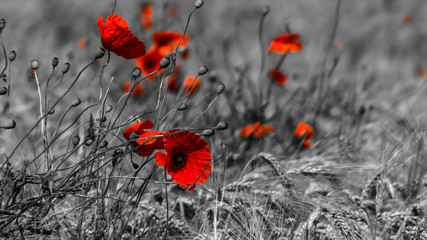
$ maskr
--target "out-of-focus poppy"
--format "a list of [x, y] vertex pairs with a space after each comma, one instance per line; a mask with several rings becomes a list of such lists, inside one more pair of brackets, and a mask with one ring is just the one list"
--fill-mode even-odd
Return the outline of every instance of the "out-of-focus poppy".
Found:
[[[192, 76], [188, 76], [184, 82], [184, 95], [187, 91], [187, 89], [189, 89], [187, 95], [188, 98], [192, 96], [196, 93], [200, 86], [200, 81], [199, 77], [196, 79], [194, 80], [194, 78], [196, 77]], [[193, 83], [193, 79], [194, 81]]]
[[171, 4], [168, 9], [168, 12], [171, 17], [177, 17], [178, 15], [178, 9], [176, 5], [175, 4]]
[[78, 48], [84, 48], [86, 45], [86, 41], [83, 37], [83, 39], [79, 40], [77, 44]]
[[[141, 82], [139, 82], [135, 87], [131, 93], [131, 96], [141, 96], [145, 94], [145, 89]], [[127, 81], [123, 83], [124, 91], [123, 89], [123, 94], [127, 94], [129, 91], [130, 85], [130, 81]]]
[[142, 24], [146, 30], [150, 30], [152, 28], [153, 24], [152, 20], [153, 12], [153, 7], [150, 5], [144, 5], [141, 9], [139, 13], [139, 16]]
[[279, 85], [283, 85], [286, 81], [287, 79], [286, 77], [281, 71], [271, 70], [269, 73], [270, 78], [274, 79]]
[[209, 146], [201, 137], [188, 131], [176, 132], [179, 130], [172, 130], [165, 132], [163, 139], [163, 144], [167, 154], [159, 152], [155, 154], [155, 161], [157, 165], [165, 167], [168, 174], [172, 176], [172, 180], [179, 184], [182, 187], [186, 187], [190, 190], [194, 189], [197, 184], [205, 182], [212, 169], [211, 156]]
[[[147, 53], [145, 56], [136, 59], [136, 66], [141, 69], [142, 73], [145, 75], [147, 75], [159, 69], [160, 65], [160, 61], [162, 60], [163, 56], [163, 55], [159, 53], [158, 49], [154, 45]], [[151, 81], [154, 79], [155, 75], [150, 76], [146, 79]], [[156, 74], [158, 74], [162, 71], [160, 71]]]
[[299, 35], [295, 33], [285, 33], [287, 34], [282, 34], [275, 38], [271, 43], [269, 47], [268, 52], [272, 52], [272, 51], [276, 52], [280, 54], [285, 54], [289, 52], [295, 52], [299, 51], [303, 48], [303, 44], [299, 42]]
[[340, 42], [336, 44], [337, 49], [340, 51], [342, 51], [344, 48], [344, 43]]
[[179, 75], [180, 68], [180, 64], [176, 64], [174, 72], [171, 74], [170, 78], [166, 78], [165, 79], [165, 84], [167, 83], [168, 79], [169, 79], [168, 90], [168, 91], [173, 92], [177, 92], [178, 90], [177, 79]]
[[[152, 37], [154, 44], [158, 49], [159, 53], [164, 56], [174, 51], [182, 37], [182, 33], [167, 31], [163, 31], [165, 32], [158, 32], [154, 33]], [[186, 46], [188, 44], [189, 38], [188, 34], [186, 34], [180, 44], [180, 47]]]
[[404, 17], [404, 23], [406, 24], [410, 24], [412, 20], [411, 16], [408, 15]]
[[145, 55], [146, 53], [144, 42], [138, 39], [129, 29], [127, 23], [123, 18], [119, 16], [114, 14], [110, 14], [107, 18], [105, 25], [104, 25], [102, 17], [98, 18], [98, 27], [100, 31], [102, 40], [102, 44], [105, 49], [111, 51], [120, 56], [126, 59], [131, 59], [140, 57]]
[[257, 122], [255, 123], [242, 128], [240, 131], [240, 135], [243, 137], [247, 138], [251, 136], [255, 138], [259, 138], [265, 135], [274, 131], [274, 128], [272, 124], [267, 124], [269, 125], [263, 124], [259, 123], [261, 122]]
[[179, 50], [180, 55], [182, 59], [185, 59], [189, 57], [190, 53], [189, 48], [187, 47], [180, 47]]
[[302, 147], [303, 149], [312, 147], [312, 143], [308, 140], [314, 136], [314, 131], [309, 125], [304, 122], [300, 122], [297, 127], [295, 133], [294, 132], [295, 137], [304, 139], [303, 140], [303, 144]]
[[420, 77], [424, 77], [426, 73], [426, 70], [425, 69], [422, 69], [418, 70], [418, 76]]
[[128, 140], [132, 139], [132, 135], [136, 136], [138, 140], [132, 142], [133, 146], [137, 148], [137, 154], [141, 156], [149, 156], [156, 150], [164, 149], [163, 142], [162, 138], [157, 137], [164, 134], [160, 131], [145, 131], [145, 129], [149, 129], [153, 128], [154, 124], [149, 120], [142, 122], [138, 122], [132, 125], [127, 129], [123, 132], [123, 136]]

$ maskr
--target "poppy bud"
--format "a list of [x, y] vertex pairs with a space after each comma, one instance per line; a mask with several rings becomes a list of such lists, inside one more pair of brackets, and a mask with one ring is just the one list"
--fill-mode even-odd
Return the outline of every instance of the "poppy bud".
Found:
[[170, 55], [170, 59], [174, 62], [176, 61], [176, 54], [175, 53], [171, 53]]
[[6, 23], [5, 19], [1, 19], [0, 22], [0, 31], [4, 29]]
[[106, 122], [107, 120], [106, 116], [105, 115], [101, 117], [100, 122]]
[[199, 8], [204, 4], [204, 1], [202, 0], [196, 0], [194, 4], [194, 7], [198, 9]]
[[105, 54], [105, 49], [103, 48], [99, 48], [95, 54], [95, 58], [98, 59], [102, 58]]
[[54, 68], [58, 65], [59, 61], [60, 60], [56, 57], [55, 56], [52, 60], [52, 65]]
[[51, 115], [55, 113], [55, 109], [52, 108], [52, 109], [47, 113]]
[[182, 111], [187, 109], [187, 104], [184, 103], [182, 104], [178, 107], [178, 110]]
[[100, 144], [100, 148], [106, 148], [108, 146], [108, 142], [105, 140]]
[[72, 142], [74, 146], [78, 145], [80, 141], [80, 137], [78, 136], [74, 136], [74, 137]]
[[0, 128], [7, 129], [11, 129], [15, 128], [16, 124], [16, 122], [14, 120], [7, 118], [2, 121], [0, 121]]
[[141, 75], [141, 69], [137, 67], [136, 66], [132, 73], [132, 77], [137, 78]]
[[90, 139], [86, 139], [85, 144], [86, 146], [90, 146], [93, 142], [93, 140], [89, 138]]
[[110, 104], [109, 107], [108, 105], [105, 111], [106, 111], [106, 113], [110, 112], [113, 108]]
[[214, 135], [214, 130], [212, 129], [206, 129], [202, 132], [202, 136], [203, 135], [207, 137]]
[[132, 162], [132, 165], [134, 169], [138, 169], [139, 168], [139, 164], [138, 166], [137, 164]]
[[199, 68], [198, 73], [199, 75], [203, 75], [207, 73], [208, 71], [208, 70], [207, 66], [203, 65]]
[[222, 83], [220, 83], [217, 88], [217, 94], [221, 94], [225, 89], [225, 85]]
[[263, 15], [265, 15], [269, 13], [270, 9], [268, 6], [265, 6], [263, 9]]
[[82, 101], [78, 98], [74, 100], [73, 101], [71, 107], [77, 107], [81, 102]]
[[1, 87], [3, 88], [0, 88], [0, 95], [5, 95], [8, 91], [9, 90], [5, 87]]
[[33, 70], [37, 70], [39, 67], [39, 62], [36, 60], [32, 60], [31, 63], [31, 67]]
[[9, 52], [9, 59], [11, 62], [15, 60], [16, 56], [16, 51], [13, 50]]
[[162, 68], [165, 68], [169, 66], [170, 62], [170, 58], [167, 56], [165, 56], [165, 58], [164, 56], [160, 62], [159, 66]]
[[228, 123], [224, 122], [219, 122], [216, 127], [216, 129], [220, 130], [224, 130], [228, 128]]
[[70, 64], [67, 62], [66, 64], [65, 62], [62, 68], [62, 70], [63, 74], [64, 74], [68, 72], [70, 68]]

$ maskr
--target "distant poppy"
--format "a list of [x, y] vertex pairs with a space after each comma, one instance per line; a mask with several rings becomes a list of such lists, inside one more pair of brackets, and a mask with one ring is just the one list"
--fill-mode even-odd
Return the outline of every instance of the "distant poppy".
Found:
[[[187, 95], [188, 98], [192, 96], [196, 93], [200, 86], [200, 81], [199, 77], [196, 79], [194, 80], [194, 78], [196, 77], [192, 76], [188, 76], [184, 82], [184, 95], [188, 88], [189, 89]], [[193, 83], [193, 79], [194, 81]]]
[[337, 49], [340, 51], [342, 51], [344, 48], [344, 43], [340, 42], [336, 44]]
[[272, 51], [276, 52], [280, 54], [285, 54], [289, 52], [295, 52], [299, 51], [303, 48], [303, 44], [299, 42], [299, 35], [295, 33], [285, 33], [287, 34], [282, 34], [275, 38], [271, 43], [269, 47], [268, 52], [272, 52]]
[[274, 128], [272, 124], [267, 124], [269, 125], [263, 124], [259, 123], [261, 122], [257, 122], [255, 123], [242, 128], [240, 131], [240, 135], [247, 138], [251, 136], [255, 138], [259, 138], [265, 135], [274, 131]]
[[182, 59], [185, 59], [189, 57], [190, 53], [189, 48], [187, 47], [180, 47], [179, 52]]
[[182, 187], [186, 187], [190, 190], [194, 189], [197, 184], [205, 182], [212, 169], [211, 156], [209, 146], [201, 137], [188, 131], [176, 132], [179, 130], [168, 130], [163, 138], [163, 144], [167, 154], [159, 152], [155, 154], [155, 161], [157, 165], [165, 167], [168, 174], [172, 176], [172, 180], [179, 184]]
[[300, 122], [297, 127], [295, 133], [294, 132], [295, 137], [299, 138], [303, 138], [303, 143], [302, 148], [308, 148], [312, 147], [312, 143], [308, 140], [314, 136], [314, 131], [309, 125], [304, 122]]
[[[160, 65], [160, 61], [162, 60], [163, 56], [155, 46], [153, 46], [147, 53], [145, 56], [137, 58], [136, 61], [136, 66], [141, 69], [142, 73], [145, 75], [147, 75], [159, 69]], [[153, 75], [146, 79], [151, 81], [153, 80], [155, 75]]]
[[86, 45], [86, 41], [83, 37], [83, 39], [79, 40], [77, 44], [78, 48], [84, 48]]
[[420, 69], [418, 72], [418, 76], [420, 77], [424, 77], [426, 73], [426, 70], [424, 69]]
[[177, 79], [179, 75], [180, 69], [180, 64], [176, 64], [174, 72], [171, 74], [170, 78], [165, 78], [165, 84], [169, 81], [168, 87], [168, 91], [173, 92], [178, 92]]
[[142, 24], [146, 30], [150, 30], [152, 28], [153, 24], [152, 19], [153, 11], [153, 7], [150, 5], [144, 5], [141, 9], [139, 13], [139, 16]]
[[404, 17], [404, 23], [406, 24], [410, 24], [412, 20], [411, 16], [408, 15]]
[[178, 10], [176, 5], [175, 4], [171, 4], [168, 9], [168, 12], [171, 17], [177, 17], [178, 15]]
[[[141, 96], [145, 94], [145, 89], [141, 82], [139, 83], [138, 83], [131, 93], [131, 96]], [[128, 82], [124, 82], [123, 85], [124, 89], [123, 94], [127, 94], [129, 91], [130, 85], [130, 81], [126, 81]]]
[[[165, 32], [157, 32], [153, 34], [153, 41], [155, 45], [159, 50], [159, 53], [163, 55], [164, 56], [174, 51], [182, 37], [182, 33], [167, 31], [163, 31]], [[180, 47], [186, 46], [189, 40], [189, 36], [187, 35], [186, 34], [180, 44]]]
[[131, 59], [143, 56], [147, 53], [146, 52], [144, 42], [140, 40], [130, 31], [126, 22], [123, 18], [119, 16], [114, 14], [110, 14], [107, 18], [106, 22], [104, 27], [103, 19], [102, 17], [98, 18], [98, 27], [100, 31], [102, 40], [102, 44], [105, 49], [111, 51], [120, 56], [126, 59]]
[[279, 85], [283, 85], [286, 81], [287, 80], [286, 77], [281, 71], [271, 70], [269, 73], [270, 78], [274, 79]]
[[143, 156], [149, 156], [156, 150], [164, 149], [163, 142], [162, 138], [156, 137], [164, 133], [160, 131], [145, 131], [145, 129], [149, 129], [153, 128], [154, 124], [149, 120], [146, 121], [135, 123], [123, 132], [124, 139], [131, 140], [132, 134], [136, 134], [139, 140], [133, 141], [132, 143], [134, 147], [136, 147], [138, 155]]

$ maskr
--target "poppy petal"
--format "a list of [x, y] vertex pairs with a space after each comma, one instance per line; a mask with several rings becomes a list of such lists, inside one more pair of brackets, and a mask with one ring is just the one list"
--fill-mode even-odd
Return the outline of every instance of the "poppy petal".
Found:
[[165, 166], [170, 160], [170, 159], [169, 155], [165, 154], [161, 152], [157, 152], [155, 155], [155, 161], [157, 165], [161, 166]]
[[[195, 80], [193, 79], [196, 77], [192, 76], [188, 76], [190, 77], [187, 77], [184, 83], [184, 90], [183, 88], [184, 94], [187, 92], [187, 96], [188, 98], [192, 97], [196, 93], [200, 86], [201, 81], [200, 80], [198, 76]], [[188, 88], [188, 93], [187, 91]], [[194, 83], [193, 81], [194, 80]]]
[[272, 70], [269, 72], [269, 76], [276, 81], [279, 85], [283, 85], [286, 81], [287, 80], [285, 75], [282, 72], [274, 70]]
[[282, 34], [277, 37], [272, 41], [268, 50], [268, 52], [272, 52], [272, 51], [276, 52], [280, 54], [285, 54], [289, 52], [295, 52], [300, 51], [303, 47], [303, 43], [302, 45], [299, 41], [299, 35], [295, 33], [285, 33], [287, 34]]

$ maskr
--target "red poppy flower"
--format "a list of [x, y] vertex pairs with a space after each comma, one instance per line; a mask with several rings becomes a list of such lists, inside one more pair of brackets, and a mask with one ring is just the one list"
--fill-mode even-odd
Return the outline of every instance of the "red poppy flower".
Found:
[[303, 48], [303, 44], [299, 42], [299, 35], [295, 33], [291, 33], [289, 34], [282, 34], [277, 37], [272, 41], [268, 50], [268, 52], [272, 52], [272, 51], [276, 52], [280, 54], [285, 54], [289, 52], [296, 52], [302, 49]]
[[[157, 32], [153, 34], [153, 41], [155, 45], [158, 49], [160, 54], [164, 56], [174, 51], [182, 37], [182, 33], [164, 31], [166, 32]], [[182, 46], [186, 46], [189, 40], [188, 34], [187, 36], [186, 34], [180, 44], [180, 48]]]
[[[169, 79], [168, 90], [168, 91], [173, 92], [177, 92], [178, 90], [177, 83], [177, 79], [179, 75], [180, 68], [180, 64], [176, 64], [174, 72], [171, 75]], [[165, 78], [165, 85], [168, 81], [168, 78]]]
[[426, 70], [422, 69], [421, 68], [418, 72], [418, 76], [420, 77], [424, 77], [426, 73]]
[[201, 137], [188, 131], [173, 133], [179, 130], [171, 130], [166, 132], [163, 138], [163, 143], [167, 154], [159, 152], [155, 154], [155, 161], [157, 165], [165, 167], [168, 174], [172, 176], [172, 180], [179, 184], [182, 187], [190, 187], [189, 190], [195, 189], [196, 184], [205, 182], [212, 169], [211, 156], [209, 146]]
[[130, 31], [126, 22], [123, 18], [119, 16], [111, 13], [108, 17], [104, 27], [103, 19], [102, 17], [98, 18], [98, 27], [100, 31], [102, 40], [102, 44], [105, 49], [111, 51], [120, 56], [126, 59], [131, 59], [139, 57], [144, 56], [146, 52], [145, 46], [143, 41], [141, 41]]
[[297, 127], [294, 135], [299, 138], [303, 138], [303, 143], [302, 147], [303, 149], [312, 147], [312, 143], [308, 140], [314, 136], [314, 131], [309, 125], [304, 122], [300, 122]]
[[[131, 96], [141, 96], [145, 94], [145, 89], [141, 82], [139, 83], [138, 83], [131, 93]], [[131, 81], [126, 81], [128, 82], [124, 82], [123, 85], [124, 89], [123, 94], [127, 94], [129, 92], [130, 82]]]
[[86, 45], [86, 41], [83, 37], [83, 39], [79, 40], [77, 44], [78, 48], [84, 48]]
[[[145, 75], [147, 75], [159, 69], [160, 65], [160, 62], [164, 56], [159, 53], [158, 47], [157, 49], [154, 45], [147, 53], [145, 56], [136, 59], [136, 66], [141, 69], [142, 73]], [[155, 75], [151, 75], [147, 80], [153, 81], [152, 80], [154, 79]], [[159, 71], [156, 75], [158, 74], [162, 71]]]
[[269, 73], [270, 78], [274, 79], [279, 85], [283, 85], [286, 81], [287, 80], [285, 75], [282, 72], [274, 70], [271, 70]]
[[[196, 93], [200, 86], [200, 81], [199, 77], [196, 79], [194, 80], [194, 78], [196, 77], [192, 76], [188, 76], [190, 77], [187, 77], [184, 83], [184, 94], [186, 93], [187, 89], [189, 89], [187, 95], [188, 98], [192, 96]], [[194, 81], [193, 83], [193, 79]]]
[[163, 135], [163, 132], [159, 131], [145, 131], [145, 129], [150, 129], [154, 127], [153, 123], [149, 120], [135, 123], [123, 132], [124, 139], [130, 140], [131, 136], [134, 132], [137, 134], [139, 140], [137, 140], [132, 143], [135, 148], [136, 146], [138, 155], [143, 156], [149, 156], [156, 150], [164, 149], [163, 142], [162, 138], [158, 138], [159, 135]]
[[251, 136], [252, 136], [255, 138], [259, 138], [265, 135], [274, 131], [274, 129], [273, 125], [269, 124], [270, 125], [262, 124], [262, 126], [260, 122], [256, 122], [256, 123], [249, 125], [245, 127], [240, 130], [240, 135], [247, 138]]
[[176, 5], [175, 4], [171, 4], [168, 9], [168, 12], [171, 17], [177, 17], [178, 15], [178, 10]]
[[139, 16], [142, 24], [146, 30], [150, 30], [152, 28], [153, 24], [152, 19], [153, 11], [153, 7], [149, 5], [144, 5], [141, 9], [139, 13]]

